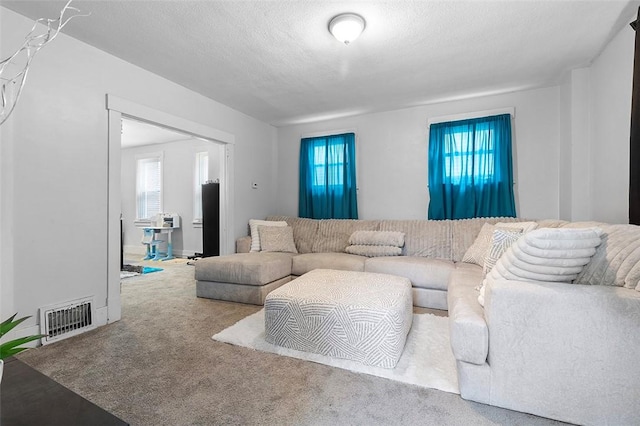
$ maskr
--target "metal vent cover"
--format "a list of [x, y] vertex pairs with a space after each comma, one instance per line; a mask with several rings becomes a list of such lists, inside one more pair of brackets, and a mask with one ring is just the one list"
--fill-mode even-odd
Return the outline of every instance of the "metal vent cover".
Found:
[[65, 302], [40, 308], [40, 322], [41, 334], [47, 335], [42, 340], [42, 344], [44, 345], [76, 335], [95, 328], [95, 317], [96, 313], [94, 297], [88, 297], [84, 298]]

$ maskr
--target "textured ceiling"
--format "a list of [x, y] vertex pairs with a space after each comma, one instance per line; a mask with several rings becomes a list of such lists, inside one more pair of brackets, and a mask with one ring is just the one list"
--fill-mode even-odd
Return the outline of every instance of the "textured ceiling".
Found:
[[[567, 70], [588, 65], [619, 30], [628, 23], [640, 2], [627, 0], [587, 1], [556, 0], [468, 1], [209, 1], [87, 1], [75, 0], [73, 5], [92, 16], [74, 19], [64, 30], [67, 34], [265, 122], [280, 126], [362, 113], [396, 109], [434, 102], [557, 84]], [[336, 41], [327, 30], [329, 19], [342, 12], [354, 12], [366, 18], [367, 26], [361, 37], [347, 47]], [[1, 5], [33, 19], [57, 16], [65, 1], [0, 1]]]

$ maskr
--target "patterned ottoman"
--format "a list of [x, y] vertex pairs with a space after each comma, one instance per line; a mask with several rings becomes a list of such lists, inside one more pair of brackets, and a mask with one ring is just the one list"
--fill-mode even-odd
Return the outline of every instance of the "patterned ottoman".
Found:
[[293, 349], [353, 360], [369, 365], [390, 368], [395, 367], [403, 351], [407, 335], [411, 327], [413, 316], [411, 283], [409, 279], [397, 276], [377, 273], [316, 269], [269, 293], [265, 300], [265, 337], [268, 342]]

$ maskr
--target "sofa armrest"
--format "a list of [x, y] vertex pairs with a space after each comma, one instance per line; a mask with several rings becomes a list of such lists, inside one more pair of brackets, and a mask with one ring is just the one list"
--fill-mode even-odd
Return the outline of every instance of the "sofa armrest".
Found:
[[239, 238], [236, 241], [236, 253], [248, 253], [250, 252], [251, 244], [251, 236], [247, 236]]
[[479, 293], [474, 288], [482, 282], [482, 268], [475, 265], [459, 265], [450, 277], [447, 294], [449, 317], [450, 340], [452, 351], [456, 360], [479, 365], [485, 364], [487, 358], [489, 342], [488, 330], [484, 315], [484, 310], [477, 300]]
[[619, 287], [579, 285], [575, 284], [488, 280], [485, 297], [485, 316], [489, 332], [489, 346], [488, 363], [491, 369], [491, 404], [577, 423], [616, 424], [629, 424], [637, 421], [637, 401], [640, 396], [640, 369], [638, 365], [640, 310], [640, 292]]

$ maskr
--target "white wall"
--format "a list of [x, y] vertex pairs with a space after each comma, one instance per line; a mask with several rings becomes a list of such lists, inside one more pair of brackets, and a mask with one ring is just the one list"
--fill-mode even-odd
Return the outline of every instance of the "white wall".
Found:
[[572, 70], [561, 84], [559, 102], [560, 130], [560, 218], [573, 221], [592, 220], [614, 223], [628, 223], [629, 149], [634, 43], [634, 31], [625, 25], [589, 67]]
[[355, 130], [357, 134], [358, 201], [361, 218], [426, 218], [428, 202], [427, 175], [427, 121], [430, 117], [514, 106], [516, 111], [515, 126], [514, 165], [518, 216], [532, 218], [559, 218], [567, 220], [594, 220], [615, 223], [628, 223], [629, 140], [634, 45], [634, 32], [626, 24], [588, 67], [571, 70], [558, 86], [547, 88], [417, 107], [278, 129], [278, 213], [297, 215], [299, 142], [302, 135], [333, 130]]
[[514, 136], [514, 168], [517, 196], [516, 205], [518, 216], [533, 218], [556, 218], [559, 214], [558, 164], [559, 160], [559, 126], [558, 109], [559, 87], [540, 89], [423, 106], [387, 112], [286, 127], [278, 128], [278, 200], [279, 214], [297, 215], [298, 209], [298, 158], [301, 135], [323, 131], [354, 130], [357, 135], [357, 175], [359, 190], [358, 198], [360, 219], [390, 218], [421, 219], [427, 218], [428, 198], [427, 178], [428, 118], [515, 106]]
[[[95, 294], [101, 322], [105, 320], [107, 287], [107, 145], [108, 114], [104, 104], [106, 93], [235, 135], [234, 201], [234, 237], [245, 235], [248, 218], [271, 214], [275, 189], [272, 161], [277, 129], [62, 34], [34, 58], [22, 97], [14, 113], [1, 128], [2, 158], [0, 176], [2, 255], [0, 259], [1, 296], [0, 313], [2, 318], [13, 312], [36, 316], [39, 306]], [[0, 6], [0, 57], [7, 57], [19, 46], [33, 25], [32, 21]], [[25, 328], [33, 328], [37, 321], [34, 317], [25, 324]], [[261, 182], [258, 190], [251, 190], [250, 181]]]
[[559, 102], [558, 106], [559, 128], [559, 214], [559, 218], [565, 220], [570, 220], [572, 213], [572, 199], [573, 195], [572, 186], [572, 152], [571, 133], [572, 129], [571, 122], [572, 107], [571, 88], [570, 79], [570, 73], [562, 83], [559, 88]]
[[631, 103], [633, 77], [634, 31], [626, 24], [594, 62], [590, 68], [589, 84], [590, 104], [590, 119], [587, 127], [590, 132], [589, 142], [591, 151], [591, 178], [592, 190], [591, 219], [613, 223], [628, 223], [629, 195], [629, 162]]
[[172, 233], [173, 255], [185, 257], [190, 256], [197, 252], [202, 252], [202, 224], [194, 225], [194, 197], [195, 161], [196, 153], [205, 151], [209, 153], [209, 180], [220, 179], [220, 156], [223, 151], [222, 145], [195, 139], [122, 149], [121, 169], [122, 207], [125, 251], [135, 253], [143, 253], [145, 249], [141, 243], [142, 229], [135, 226], [136, 212], [136, 163], [137, 159], [153, 153], [163, 152], [163, 212], [179, 214], [181, 220], [180, 227]]
[[589, 125], [590, 119], [589, 68], [584, 68], [571, 70], [561, 85], [558, 108], [560, 120], [559, 146], [560, 150], [559, 168], [560, 172], [558, 185], [560, 190], [559, 196], [560, 212], [559, 218], [564, 220], [577, 221], [590, 220], [592, 213], [592, 172], [590, 167], [592, 154], [590, 143], [590, 132]]

